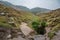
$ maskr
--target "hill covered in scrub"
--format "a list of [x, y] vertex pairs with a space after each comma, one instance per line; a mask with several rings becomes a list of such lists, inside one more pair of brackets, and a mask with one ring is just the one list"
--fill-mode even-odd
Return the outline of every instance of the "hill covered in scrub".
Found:
[[58, 9], [50, 11], [52, 12], [46, 13], [42, 13], [39, 15], [38, 15], [42, 21], [43, 19], [46, 20], [46, 21], [48, 25], [48, 27], [51, 27], [50, 31], [51, 30], [48, 35], [49, 35], [50, 38], [52, 38], [59, 29], [60, 31], [60, 8]]
[[[21, 22], [25, 22], [30, 23], [30, 22], [39, 20], [39, 18], [31, 13], [23, 11], [19, 10], [21, 11], [18, 11], [10, 7], [7, 7], [1, 4], [0, 5], [0, 25], [2, 22], [3, 25], [7, 24], [5, 25], [10, 25], [15, 27], [13, 24], [13, 23], [18, 27], [19, 26]], [[11, 22], [12, 24], [12, 25], [10, 24]]]
[[16, 10], [21, 10], [29, 12], [31, 12], [31, 13], [36, 15], [37, 14], [40, 12], [41, 13], [43, 13], [51, 11], [50, 9], [43, 8], [37, 7], [30, 9], [24, 6], [19, 5], [15, 5], [10, 3], [6, 1], [0, 1], [0, 4], [3, 4], [5, 6], [14, 8]]
[[32, 8], [31, 11], [33, 13], [36, 15], [38, 15], [40, 13], [46, 13], [52, 11], [49, 9], [44, 8], [34, 7], [36, 8]]
[[60, 23], [60, 9], [55, 9], [57, 10], [54, 10], [48, 13], [42, 13], [39, 15], [37, 15], [41, 17], [41, 19], [45, 19], [46, 20], [48, 25], [50, 26], [48, 27], [53, 27]]

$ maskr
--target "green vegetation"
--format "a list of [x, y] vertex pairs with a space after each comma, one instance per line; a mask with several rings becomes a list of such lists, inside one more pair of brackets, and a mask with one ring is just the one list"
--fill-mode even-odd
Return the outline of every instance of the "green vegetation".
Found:
[[0, 16], [0, 27], [8, 28], [12, 28], [12, 25], [11, 25], [7, 23], [8, 21], [7, 22], [7, 17], [4, 16]]
[[37, 31], [40, 24], [39, 22], [32, 22], [32, 25], [35, 31], [36, 30]]
[[55, 33], [51, 32], [50, 33], [49, 31], [48, 36], [50, 39], [51, 40], [55, 35]]
[[0, 27], [8, 28], [12, 28], [12, 26], [6, 23], [1, 23], [0, 21]]
[[37, 33], [43, 35], [46, 33], [45, 26], [46, 28], [46, 22], [44, 21], [40, 21], [42, 22], [32, 22], [32, 26]]

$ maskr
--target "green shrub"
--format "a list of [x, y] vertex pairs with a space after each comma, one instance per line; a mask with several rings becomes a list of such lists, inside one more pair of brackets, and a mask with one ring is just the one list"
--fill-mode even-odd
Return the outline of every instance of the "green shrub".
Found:
[[32, 22], [32, 26], [37, 33], [40, 34], [44, 35], [46, 31], [45, 29], [46, 25], [46, 22], [42, 21], [40, 22]]
[[41, 21], [41, 25], [44, 29], [47, 25], [45, 20], [44, 20]]
[[8, 28], [12, 28], [12, 26], [7, 23], [4, 23], [0, 22], [0, 27]]
[[32, 22], [32, 27], [35, 29], [33, 30], [37, 30], [39, 25], [39, 22]]
[[51, 40], [55, 35], [55, 33], [54, 32], [50, 32], [49, 31], [48, 36], [50, 39]]

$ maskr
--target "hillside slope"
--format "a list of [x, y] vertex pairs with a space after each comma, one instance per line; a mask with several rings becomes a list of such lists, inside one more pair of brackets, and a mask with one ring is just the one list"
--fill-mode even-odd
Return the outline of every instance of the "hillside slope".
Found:
[[16, 10], [21, 10], [26, 11], [30, 11], [30, 9], [24, 6], [14, 5], [13, 4], [6, 1], [0, 1], [0, 4], [3, 4], [5, 6], [14, 8]]
[[59, 23], [60, 23], [60, 9], [55, 9], [57, 10], [54, 10], [48, 13], [43, 13], [37, 16], [41, 16], [39, 17], [46, 19], [48, 23], [49, 25], [50, 23], [50, 27], [54, 27], [55, 26]]
[[54, 10], [48, 13], [44, 13], [37, 16], [41, 17], [39, 18], [43, 20], [44, 19], [45, 19], [48, 25], [48, 27], [51, 27], [51, 32], [49, 32], [49, 37], [51, 38], [55, 35], [55, 31], [56, 33], [59, 29], [60, 31], [60, 8], [55, 10]]
[[32, 8], [31, 11], [33, 13], [37, 15], [39, 12], [39, 14], [42, 13], [46, 13], [52, 10], [44, 8], [36, 7], [36, 8]]
[[[0, 17], [3, 17], [4, 18], [4, 15], [6, 17], [7, 20], [6, 21], [8, 21], [9, 23], [15, 23], [16, 26], [19, 26], [21, 22], [27, 22], [28, 24], [30, 22], [39, 20], [38, 17], [29, 12], [21, 11], [22, 10], [18, 11], [10, 7], [7, 7], [1, 4], [0, 4], [0, 14], [2, 15]], [[0, 19], [0, 20], [3, 20], [3, 19]], [[5, 20], [4, 21], [5, 21]]]

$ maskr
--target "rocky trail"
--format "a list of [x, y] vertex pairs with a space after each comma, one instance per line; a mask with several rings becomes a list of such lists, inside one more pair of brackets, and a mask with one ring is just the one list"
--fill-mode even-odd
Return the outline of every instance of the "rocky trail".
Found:
[[28, 38], [24, 38], [21, 36], [25, 36], [23, 35], [28, 36], [31, 31], [34, 31], [26, 25], [28, 24], [23, 22], [22, 22], [20, 26], [20, 28], [22, 32], [18, 33], [20, 34], [17, 38], [9, 39], [12, 40], [29, 40]]
[[[20, 26], [20, 30], [21, 29], [23, 34], [26, 36], [28, 36], [31, 31], [34, 31], [26, 25], [28, 24], [26, 23], [22, 22]], [[50, 40], [47, 38], [47, 34], [46, 36], [44, 35], [36, 35], [32, 38], [34, 38], [34, 40]], [[22, 38], [22, 36], [18, 36], [18, 38], [11, 39], [14, 40], [30, 40], [27, 38]], [[46, 35], [49, 31], [48, 29]], [[47, 29], [49, 28], [45, 28]]]
[[[30, 28], [27, 24], [27, 23], [22, 22], [20, 26], [21, 32], [18, 32], [19, 36], [18, 34], [18, 37], [11, 39], [7, 39], [10, 40], [32, 40], [30, 39], [29, 38], [29, 33], [33, 31], [34, 30]], [[49, 26], [48, 28], [47, 26], [46, 31], [47, 31], [45, 35], [34, 35], [33, 38], [35, 40], [49, 40], [48, 35], [47, 35], [50, 30]], [[52, 40], [60, 40], [60, 31], [58, 31], [57, 33], [56, 31], [56, 36], [54, 36]]]
[[[20, 30], [22, 31], [17, 33], [20, 34], [17, 38], [9, 39], [10, 40], [31, 40], [27, 37], [29, 37], [29, 33], [33, 31], [34, 30], [30, 28], [27, 24], [27, 23], [22, 22], [20, 26]], [[47, 36], [47, 33], [50, 31], [47, 27], [46, 30], [47, 31], [46, 36], [44, 35], [34, 35], [33, 38], [35, 40], [49, 40]], [[24, 38], [23, 39], [23, 37], [24, 37]]]

